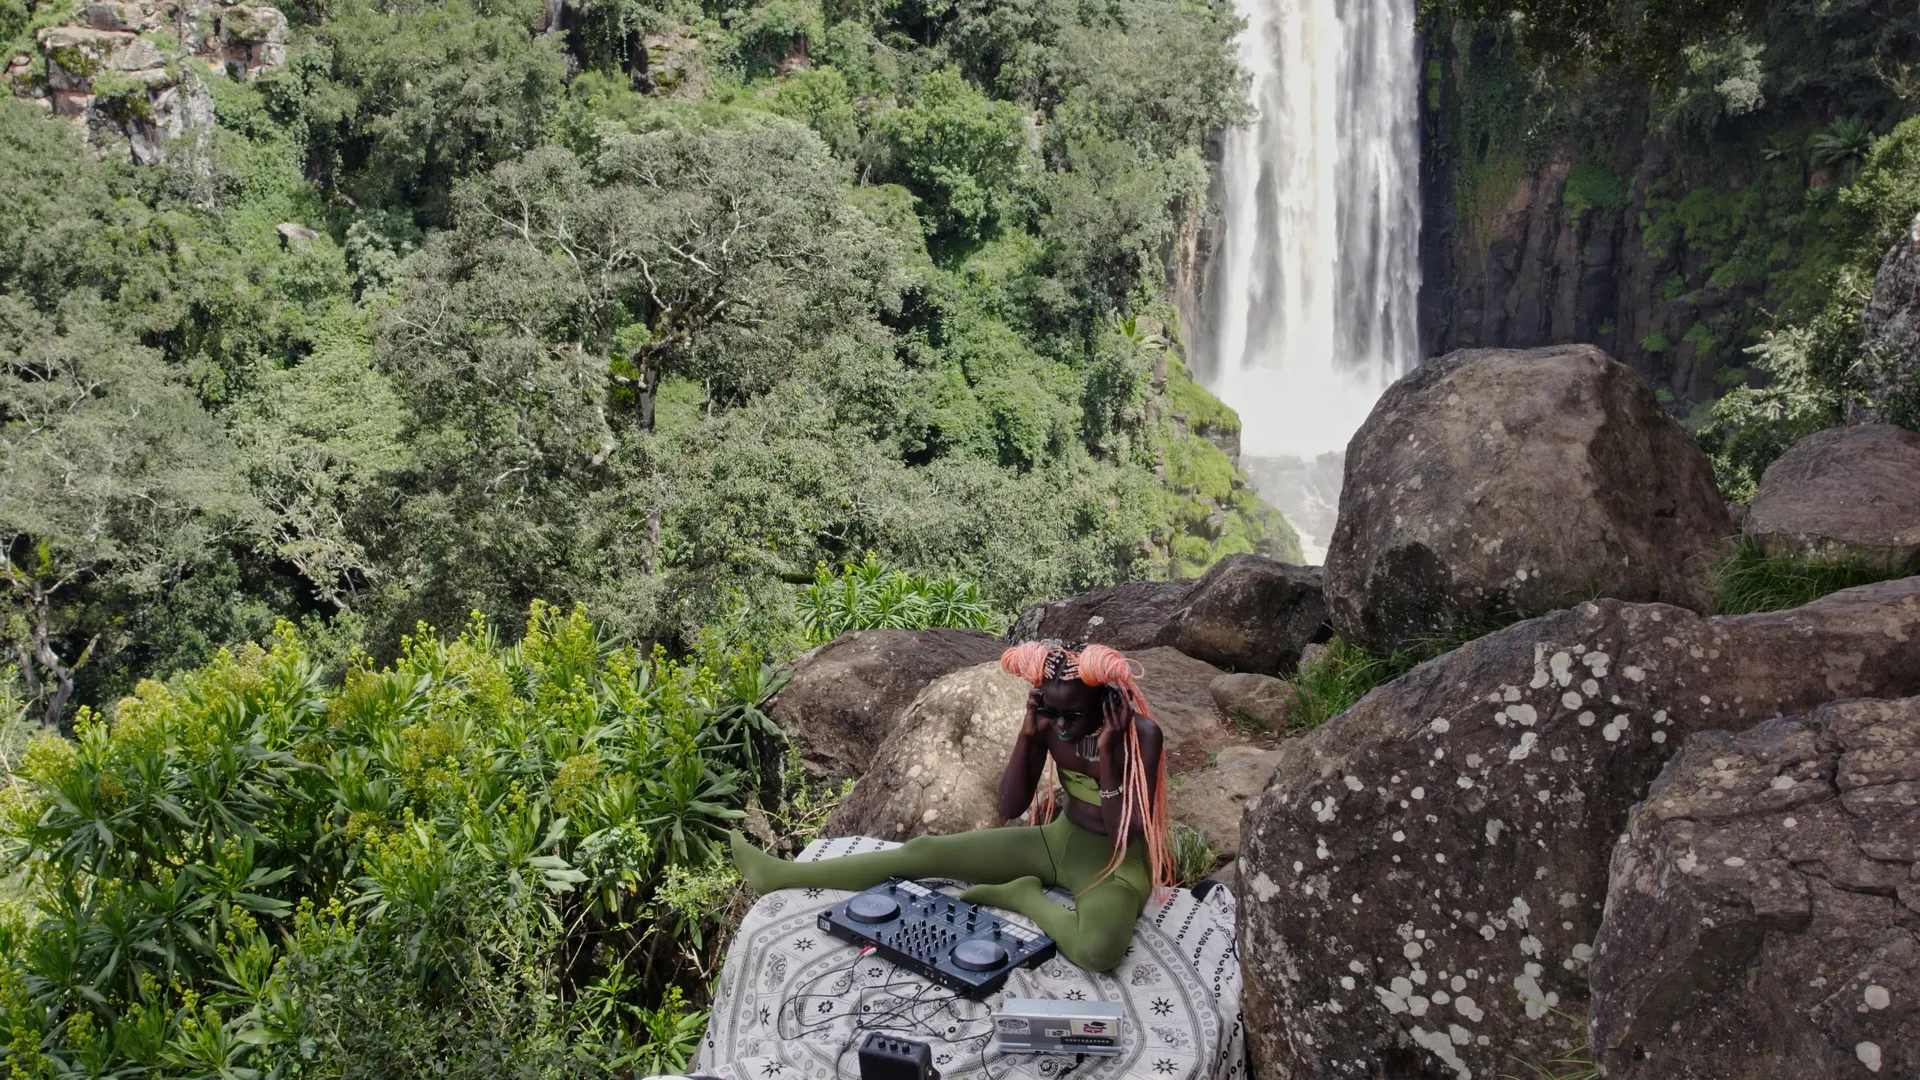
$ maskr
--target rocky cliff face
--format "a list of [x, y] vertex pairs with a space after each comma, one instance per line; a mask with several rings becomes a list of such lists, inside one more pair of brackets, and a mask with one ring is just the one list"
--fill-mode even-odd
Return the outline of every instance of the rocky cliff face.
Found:
[[285, 62], [288, 22], [278, 8], [195, 0], [96, 0], [78, 8], [69, 24], [43, 29], [37, 36], [41, 56], [22, 54], [10, 58], [4, 76], [14, 92], [81, 126], [89, 144], [103, 153], [126, 152], [136, 164], [157, 164], [166, 158], [166, 143], [213, 125], [212, 99], [204, 79], [217, 74], [244, 81]]
[[1487, 140], [1480, 142], [1461, 113], [1471, 93], [1471, 41], [1437, 31], [1428, 40], [1429, 97], [1424, 158], [1422, 341], [1427, 356], [1475, 346], [1522, 348], [1573, 342], [1596, 344], [1684, 403], [1715, 397], [1715, 374], [1740, 359], [1712, 346], [1694, 327], [1713, 327], [1715, 339], [1747, 340], [1756, 316], [1756, 282], [1728, 286], [1716, 278], [1713, 250], [1681, 243], [1661, 243], [1652, 225], [1684, 192], [1697, 187], [1740, 188], [1748, 178], [1680, 160], [1670, 139], [1651, 122], [1645, 102], [1636, 102], [1614, 120], [1598, 148], [1577, 149], [1571, 138], [1531, 151], [1538, 161], [1505, 157]]
[[[1643, 73], [1544, 67], [1522, 55], [1509, 27], [1434, 17], [1426, 28], [1422, 338], [1428, 356], [1468, 347], [1527, 347], [1576, 342], [1596, 344], [1672, 395], [1676, 409], [1708, 401], [1747, 381], [1745, 350], [1775, 318], [1803, 322], [1825, 297], [1827, 272], [1836, 266], [1837, 190], [1856, 177], [1869, 133], [1883, 133], [1909, 111], [1870, 70], [1876, 60], [1846, 20], [1860, 20], [1865, 35], [1885, 12], [1871, 0], [1842, 13], [1814, 14], [1788, 4], [1770, 4], [1728, 61], [1695, 56], [1700, 71], [1680, 72], [1657, 90]], [[1818, 154], [1811, 147], [1844, 128], [1850, 149]], [[1886, 28], [1891, 42], [1906, 31]]]

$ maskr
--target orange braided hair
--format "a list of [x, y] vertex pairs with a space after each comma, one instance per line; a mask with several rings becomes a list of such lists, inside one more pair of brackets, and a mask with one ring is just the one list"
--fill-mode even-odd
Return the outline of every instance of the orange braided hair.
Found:
[[[1037, 687], [1048, 678], [1077, 678], [1088, 685], [1111, 687], [1105, 703], [1103, 724], [1125, 724], [1126, 751], [1122, 785], [1122, 827], [1110, 860], [1093, 885], [1105, 880], [1124, 862], [1134, 819], [1139, 818], [1147, 848], [1150, 882], [1157, 892], [1175, 885], [1166, 818], [1166, 774], [1163, 754], [1151, 782], [1147, 776], [1136, 727], [1128, 711], [1152, 720], [1151, 710], [1136, 680], [1145, 671], [1116, 650], [1100, 644], [1085, 645], [1077, 652], [1036, 642], [1026, 642], [1007, 649], [1001, 657], [1001, 668]], [[1038, 826], [1054, 817], [1055, 766], [1050, 752], [1030, 809], [1030, 819]]]

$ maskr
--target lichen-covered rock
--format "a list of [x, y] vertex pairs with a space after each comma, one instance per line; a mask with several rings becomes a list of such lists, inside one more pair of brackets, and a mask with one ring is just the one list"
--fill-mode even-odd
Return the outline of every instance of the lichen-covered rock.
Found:
[[984, 632], [955, 629], [916, 631], [885, 629], [852, 632], [812, 650], [795, 661], [793, 677], [767, 705], [768, 715], [793, 737], [811, 774], [833, 782], [862, 776], [902, 715], [930, 683], [957, 670], [995, 661], [1006, 643]]
[[1248, 672], [1239, 672], [1219, 676], [1209, 686], [1210, 694], [1222, 713], [1237, 723], [1250, 725], [1270, 733], [1286, 732], [1288, 715], [1296, 699], [1294, 688], [1285, 681], [1271, 676]]
[[954, 833], [1004, 825], [997, 811], [997, 782], [1009, 757], [1030, 687], [1021, 678], [1003, 672], [995, 662], [976, 665], [948, 674], [925, 688], [913, 701], [893, 731], [878, 747], [868, 770], [828, 819], [825, 835], [862, 835], [901, 840], [928, 833]]
[[[996, 661], [956, 671], [930, 684], [912, 703], [874, 755], [866, 772], [826, 825], [829, 835], [868, 835], [890, 839], [997, 826], [997, 787], [1024, 713], [1028, 684], [1001, 671]], [[1139, 681], [1165, 737], [1164, 757], [1170, 775], [1203, 769], [1230, 748], [1247, 744], [1269, 749], [1274, 741], [1239, 733], [1214, 706], [1208, 688], [1220, 670], [1171, 649], [1157, 648], [1131, 654], [1145, 672]]]
[[1853, 423], [1890, 422], [1912, 425], [1920, 421], [1920, 216], [1916, 218], [1884, 258], [1876, 276], [1869, 303], [1861, 316], [1863, 358], [1851, 371], [1863, 391], [1864, 400], [1849, 403], [1848, 419]]
[[1249, 803], [1243, 824], [1241, 948], [1252, 1054], [1262, 1080], [1493, 1077], [1577, 1046], [1583, 1034], [1553, 1010], [1584, 1016], [1587, 966], [1605, 898], [1610, 854], [1631, 809], [1690, 732], [1739, 728], [1850, 696], [1898, 697], [1920, 692], [1920, 577], [1844, 591], [1792, 611], [1708, 619], [1677, 607], [1601, 600], [1511, 626], [1424, 664], [1305, 736], [1283, 743], [1272, 785]]
[[1783, 1077], [1920, 1077], [1920, 699], [1841, 701], [1800, 717], [1772, 720], [1744, 733], [1704, 732], [1691, 736], [1632, 813], [1612, 860], [1611, 883], [1591, 965], [1592, 1021], [1596, 1059], [1611, 1080], [1772, 1080]]
[[1389, 387], [1349, 445], [1339, 515], [1326, 563], [1326, 594], [1335, 630], [1346, 640], [1384, 651], [1512, 611], [1532, 613], [1562, 608], [1596, 596], [1711, 610], [1713, 556], [1734, 531], [1704, 454], [1635, 373], [1590, 345], [1571, 345], [1529, 350], [1462, 350], [1429, 362]]
[[1817, 431], [1800, 439], [1765, 471], [1760, 488], [1749, 504], [1743, 531], [1769, 551], [1806, 557], [1834, 559], [1857, 557], [1879, 566], [1920, 568], [1920, 434], [1887, 424], [1868, 424]]
[[1305, 645], [1328, 637], [1327, 617], [1319, 568], [1294, 566], [1253, 555], [1236, 555], [1222, 560], [1197, 580], [1174, 582], [1130, 582], [1035, 607], [1022, 614], [1008, 636], [1013, 641], [1050, 639], [1102, 643], [1124, 651], [1166, 646], [1224, 668], [1270, 674], [1291, 671]]
[[85, 26], [61, 26], [42, 30], [38, 35], [42, 51], [47, 60], [47, 79], [49, 88], [56, 91], [90, 92], [93, 78], [108, 67], [108, 62], [114, 51], [135, 39], [132, 34], [121, 31], [100, 30]]
[[220, 16], [220, 31], [223, 41], [232, 44], [285, 43], [288, 24], [285, 15], [275, 7], [234, 5], [225, 9]]
[[642, 35], [638, 70], [632, 75], [635, 89], [655, 96], [675, 98], [697, 98], [704, 92], [708, 80], [699, 40], [681, 34], [661, 31], [653, 31]]
[[145, 28], [149, 13], [140, 4], [121, 0], [96, 0], [83, 6], [79, 14], [79, 19], [94, 30], [136, 32]]

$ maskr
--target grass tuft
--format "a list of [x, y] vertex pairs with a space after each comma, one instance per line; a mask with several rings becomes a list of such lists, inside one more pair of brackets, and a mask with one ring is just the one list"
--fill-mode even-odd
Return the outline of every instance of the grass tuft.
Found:
[[1374, 689], [1411, 671], [1423, 663], [1521, 620], [1525, 616], [1514, 611], [1480, 619], [1414, 642], [1384, 656], [1333, 638], [1324, 657], [1304, 667], [1294, 681], [1296, 701], [1287, 718], [1289, 734], [1302, 734], [1343, 713]]
[[1190, 888], [1208, 876], [1219, 864], [1219, 851], [1202, 832], [1183, 823], [1175, 822], [1170, 826], [1169, 837], [1175, 868], [1181, 885]]
[[1718, 571], [1717, 600], [1721, 613], [1740, 614], [1791, 609], [1844, 589], [1909, 576], [1920, 568], [1879, 566], [1858, 558], [1828, 560], [1769, 554], [1752, 538], [1743, 537], [1732, 554], [1722, 563]]
[[1552, 1013], [1571, 1027], [1582, 1038], [1579, 1045], [1543, 1063], [1516, 1057], [1529, 1074], [1525, 1077], [1517, 1077], [1510, 1074], [1501, 1074], [1500, 1080], [1599, 1080], [1603, 1073], [1592, 1059], [1591, 1043], [1587, 1036], [1586, 1021], [1558, 1009], [1551, 1009]]

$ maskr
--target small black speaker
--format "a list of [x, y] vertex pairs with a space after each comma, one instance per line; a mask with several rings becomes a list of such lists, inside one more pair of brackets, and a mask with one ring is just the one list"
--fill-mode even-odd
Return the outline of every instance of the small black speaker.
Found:
[[941, 1074], [932, 1064], [931, 1048], [926, 1043], [872, 1031], [860, 1046], [858, 1056], [861, 1080], [939, 1080]]

